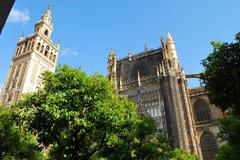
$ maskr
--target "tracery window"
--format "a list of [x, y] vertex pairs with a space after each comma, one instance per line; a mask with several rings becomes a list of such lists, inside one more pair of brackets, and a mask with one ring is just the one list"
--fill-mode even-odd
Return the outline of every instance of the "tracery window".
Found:
[[208, 102], [207, 104], [204, 100], [200, 99], [196, 101], [193, 106], [193, 109], [195, 113], [195, 121], [203, 121], [212, 119], [210, 117], [210, 112]]
[[203, 159], [206, 160], [213, 160], [217, 151], [217, 145], [216, 140], [213, 134], [208, 131], [205, 131], [202, 135], [200, 140], [200, 144], [202, 151]]

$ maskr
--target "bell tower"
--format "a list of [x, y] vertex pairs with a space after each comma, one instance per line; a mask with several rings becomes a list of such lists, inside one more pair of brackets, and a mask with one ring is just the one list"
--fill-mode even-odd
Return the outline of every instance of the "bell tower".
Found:
[[13, 56], [11, 64], [9, 68], [9, 72], [3, 88], [1, 96], [0, 103], [9, 105], [15, 102], [20, 98], [23, 93], [27, 93], [36, 91], [40, 87], [42, 86], [42, 73], [47, 70], [53, 72], [55, 71], [56, 63], [57, 65], [58, 54], [60, 46], [58, 44], [54, 44], [51, 39], [51, 35], [53, 31], [53, 27], [50, 7], [48, 6], [47, 10], [44, 13], [34, 27], [35, 27], [34, 33], [26, 37], [21, 36], [19, 41], [17, 44], [14, 56]]
[[51, 10], [49, 5], [47, 9], [40, 19], [35, 25], [34, 28], [35, 26], [35, 33], [37, 33], [45, 36], [45, 37], [50, 39], [51, 37], [51, 35], [53, 31], [53, 25], [52, 23]]

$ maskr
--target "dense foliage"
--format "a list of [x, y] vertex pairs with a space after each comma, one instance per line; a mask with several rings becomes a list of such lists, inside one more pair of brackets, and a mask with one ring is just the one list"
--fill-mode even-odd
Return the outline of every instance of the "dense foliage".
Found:
[[226, 111], [226, 117], [221, 121], [220, 126], [219, 138], [227, 144], [221, 146], [216, 157], [216, 160], [222, 160], [226, 159], [233, 160], [239, 159], [240, 155], [240, 33], [238, 33], [235, 38], [236, 42], [234, 43], [230, 43], [212, 42], [213, 47], [214, 47], [213, 51], [202, 63], [205, 69], [202, 75], [202, 81], [206, 88], [209, 94], [210, 101], [223, 110], [221, 111]]
[[212, 53], [210, 53], [208, 57], [202, 61], [202, 63], [205, 69], [202, 77], [202, 81], [209, 93], [209, 97], [211, 102], [215, 104], [219, 107], [224, 111], [228, 109], [228, 110], [232, 110], [235, 114], [240, 115], [240, 32], [236, 36], [236, 43], [230, 43], [212, 42], [213, 48], [214, 48]]
[[106, 78], [98, 74], [90, 76], [78, 70], [65, 65], [58, 68], [55, 73], [46, 72], [44, 76], [44, 88], [41, 90], [28, 96], [18, 104], [18, 107], [22, 109], [21, 118], [22, 123], [27, 123], [30, 129], [38, 134], [39, 142], [48, 148], [51, 144], [50, 155], [51, 159], [89, 159], [108, 146], [117, 138], [119, 133], [126, 134], [135, 126], [138, 120], [135, 105], [127, 100], [119, 100], [116, 93], [112, 91], [113, 85]]
[[37, 146], [37, 142], [36, 137], [32, 134], [28, 132], [24, 132], [19, 126], [17, 126], [14, 120], [14, 115], [12, 109], [10, 110], [4, 106], [0, 106], [0, 159], [3, 160], [23, 160], [21, 159], [31, 160], [44, 159], [42, 152], [41, 154], [41, 149]]
[[[37, 141], [49, 159], [84, 160], [90, 159], [95, 160], [99, 159], [104, 160], [112, 160], [116, 159], [123, 160], [136, 160], [145, 159], [152, 160], [161, 159], [166, 160], [170, 159], [175, 160], [197, 160], [198, 158], [181, 150], [174, 149], [166, 136], [162, 133], [158, 132], [153, 119], [147, 116], [137, 114], [135, 105], [126, 99], [120, 99], [114, 89], [114, 85], [101, 75], [97, 74], [90, 76], [78, 69], [64, 65], [57, 68], [56, 73], [45, 72], [43, 81], [44, 87], [36, 92], [26, 96], [14, 106], [13, 119], [13, 123], [9, 125], [17, 129], [20, 128], [19, 133], [34, 133], [35, 136], [30, 135], [31, 138], [27, 144], [32, 144], [32, 149], [30, 153], [26, 151], [22, 155], [26, 154], [30, 155], [31, 152], [35, 152], [34, 148], [39, 149], [36, 145]], [[13, 140], [5, 139], [6, 143], [14, 144]], [[10, 152], [17, 154], [16, 150], [6, 149]], [[19, 137], [20, 140], [29, 134]], [[14, 126], [15, 122], [19, 125]]]
[[218, 152], [218, 154], [216, 158], [216, 160], [222, 160], [226, 159], [230, 160], [234, 160], [238, 159], [239, 156], [240, 158], [240, 118], [232, 115], [229, 115], [229, 116], [223, 119], [220, 124], [220, 131], [219, 136], [221, 139], [223, 141], [228, 142], [225, 145], [221, 146]]

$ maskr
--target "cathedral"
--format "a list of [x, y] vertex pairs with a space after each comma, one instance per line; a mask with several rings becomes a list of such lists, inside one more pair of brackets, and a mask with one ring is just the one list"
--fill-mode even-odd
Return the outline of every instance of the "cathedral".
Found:
[[15, 53], [12, 59], [12, 62], [9, 68], [9, 71], [3, 89], [0, 101], [3, 104], [11, 104], [15, 102], [20, 98], [23, 93], [27, 93], [31, 92], [36, 91], [37, 88], [41, 87], [42, 83], [42, 73], [47, 70], [54, 72], [57, 62], [59, 49], [59, 45], [53, 43], [51, 39], [51, 35], [53, 31], [53, 27], [50, 6], [35, 25], [34, 33], [26, 37], [21, 37], [17, 45]]
[[143, 113], [149, 115], [154, 118], [158, 129], [166, 133], [172, 140], [175, 147], [184, 149], [191, 153], [198, 155], [204, 160], [212, 160], [216, 154], [217, 148], [220, 142], [216, 137], [218, 132], [218, 123], [223, 115], [219, 109], [211, 105], [203, 87], [189, 89], [187, 83], [187, 78], [198, 78], [199, 74], [191, 75], [186, 75], [178, 59], [174, 41], [169, 32], [166, 39], [167, 40], [161, 39], [161, 47], [157, 49], [149, 49], [145, 48], [143, 52], [136, 54], [129, 53], [127, 57], [117, 59], [115, 50], [111, 50], [108, 59], [108, 77], [115, 85], [116, 89], [121, 97], [128, 97], [129, 99], [137, 104], [139, 113]]
[[[148, 49], [146, 46], [144, 51], [140, 53], [134, 54], [130, 52], [127, 57], [118, 59], [115, 51], [111, 49], [108, 59], [108, 77], [115, 85], [120, 97], [127, 97], [132, 101], [137, 104], [139, 113], [143, 113], [149, 115], [154, 118], [158, 129], [166, 133], [173, 142], [173, 146], [186, 150], [191, 153], [198, 155], [204, 160], [212, 160], [221, 142], [217, 138], [219, 119], [223, 118], [223, 113], [216, 107], [209, 102], [206, 91], [202, 87], [196, 88], [188, 88], [187, 82], [187, 78], [198, 78], [199, 74], [191, 75], [185, 74], [178, 59], [174, 40], [168, 32], [166, 39], [161, 38], [161, 47], [157, 49]], [[42, 84], [42, 73], [47, 70], [54, 73], [58, 58], [59, 45], [52, 42], [51, 37], [53, 30], [51, 11], [49, 7], [35, 25], [34, 33], [26, 37], [21, 37], [17, 45], [1, 95], [0, 103], [9, 105], [19, 100], [22, 94], [36, 91]]]

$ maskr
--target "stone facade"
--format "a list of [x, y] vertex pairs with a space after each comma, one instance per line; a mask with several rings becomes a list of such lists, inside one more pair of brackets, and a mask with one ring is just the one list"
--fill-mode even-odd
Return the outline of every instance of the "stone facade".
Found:
[[0, 35], [1, 33], [3, 28], [6, 22], [8, 16], [10, 12], [15, 1], [16, 0], [1, 0], [0, 3]]
[[199, 88], [189, 89], [190, 100], [191, 102], [194, 118], [194, 124], [197, 135], [197, 142], [200, 147], [201, 150], [200, 155], [202, 159], [207, 160], [212, 160], [217, 151], [217, 149], [221, 143], [220, 139], [217, 138], [217, 134], [219, 131], [218, 127], [219, 123], [219, 120], [223, 118], [224, 114], [221, 110], [212, 104], [210, 102], [207, 96], [207, 94], [204, 88], [200, 87]]
[[189, 99], [188, 91], [186, 85], [186, 81], [184, 73], [179, 63], [177, 56], [174, 41], [168, 32], [166, 42], [162, 39], [162, 48], [150, 50], [146, 50], [143, 52], [136, 55], [129, 53], [128, 57], [117, 60], [115, 51], [111, 50], [108, 61], [108, 77], [116, 84], [116, 88], [121, 96], [126, 96], [138, 105], [138, 111], [141, 113], [145, 113], [150, 115], [157, 121], [157, 127], [167, 133], [172, 139], [175, 147], [182, 148], [192, 153], [198, 154], [199, 150], [197, 146], [193, 117], [191, 113], [191, 105]]
[[12, 59], [12, 62], [10, 66], [8, 75], [4, 85], [1, 97], [1, 104], [11, 104], [19, 99], [23, 93], [27, 93], [35, 91], [42, 85], [42, 73], [47, 70], [54, 72], [56, 65], [58, 57], [59, 45], [54, 44], [51, 40], [51, 36], [53, 29], [51, 11], [49, 7], [37, 23], [35, 25], [35, 30], [33, 34], [26, 37], [21, 37], [17, 45], [15, 53]]
[[[138, 113], [144, 113], [149, 115], [155, 119], [157, 126], [157, 128], [167, 133], [167, 134], [173, 141], [174, 146], [180, 148], [184, 149], [199, 156], [205, 160], [209, 160], [209, 158], [202, 156], [202, 151], [201, 147], [205, 147], [204, 152], [208, 152], [208, 146], [201, 144], [201, 137], [205, 130], [213, 130], [214, 137], [216, 137], [217, 129], [217, 121], [223, 114], [217, 109], [212, 110], [213, 119], [207, 123], [201, 121], [205, 118], [203, 118], [196, 122], [196, 116], [195, 102], [199, 95], [207, 101], [206, 105], [211, 106], [207, 98], [205, 90], [202, 95], [199, 90], [189, 90], [187, 87], [187, 79], [181, 66], [178, 59], [174, 42], [169, 33], [167, 33], [166, 43], [162, 37], [161, 42], [162, 48], [148, 50], [147, 47], [142, 53], [135, 54], [129, 53], [128, 57], [122, 58], [117, 60], [115, 51], [111, 49], [108, 60], [108, 78], [115, 83], [116, 89], [121, 97], [127, 97], [138, 105]], [[190, 75], [196, 78], [200, 75]], [[215, 113], [219, 113], [217, 117], [214, 117]], [[211, 152], [215, 152], [213, 147]], [[203, 123], [205, 125], [199, 125]]]

